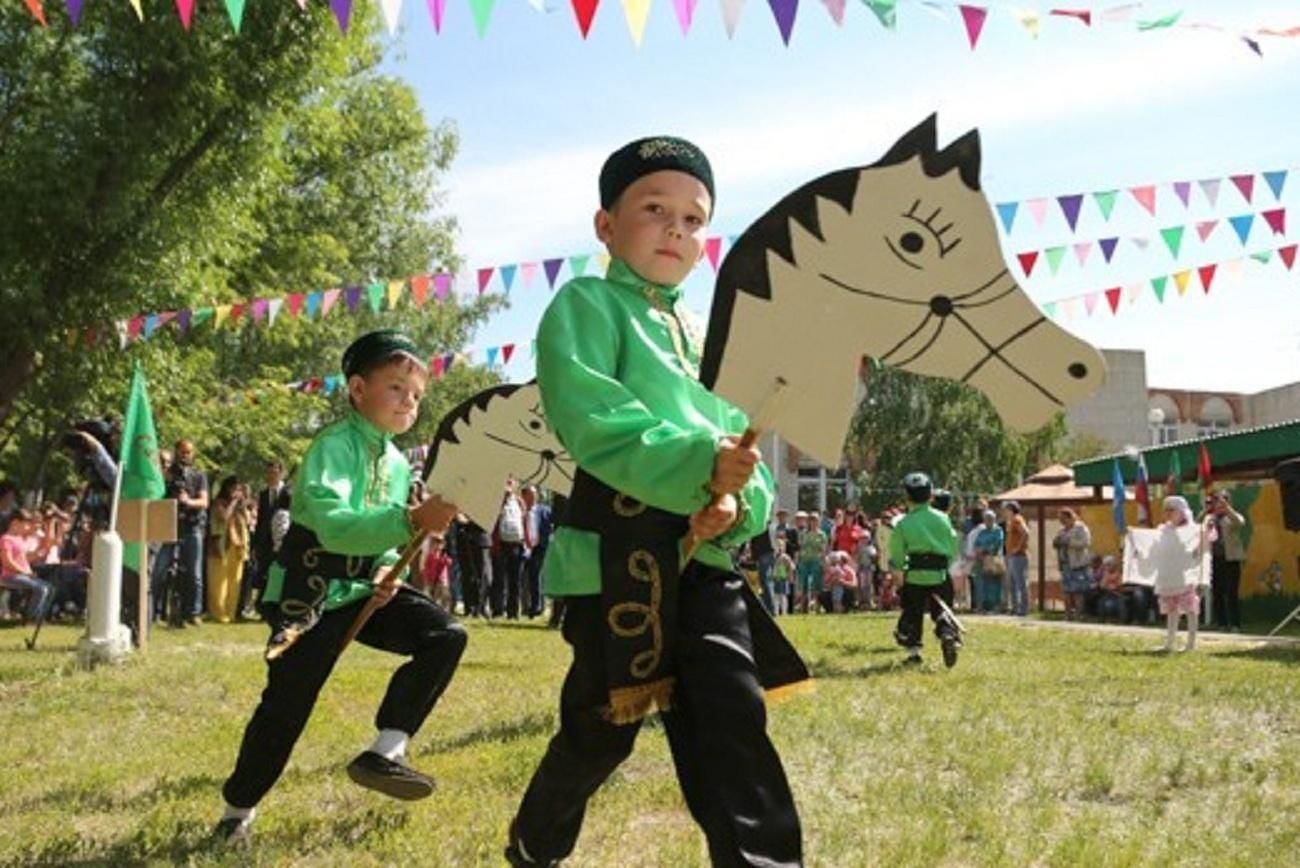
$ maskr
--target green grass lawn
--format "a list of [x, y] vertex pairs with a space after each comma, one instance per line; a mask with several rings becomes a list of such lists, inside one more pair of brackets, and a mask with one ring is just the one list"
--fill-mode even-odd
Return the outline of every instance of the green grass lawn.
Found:
[[[931, 641], [924, 669], [902, 671], [886, 616], [793, 617], [784, 621], [818, 678], [818, 690], [773, 706], [770, 725], [800, 804], [808, 866], [909, 865], [1296, 865], [1300, 850], [1300, 649], [1208, 644], [1194, 654], [1157, 656], [1158, 635], [1116, 636], [1000, 625], [973, 619], [966, 652], [955, 670], [943, 670]], [[450, 689], [414, 743], [415, 763], [438, 777], [440, 789], [423, 803], [396, 803], [351, 784], [342, 767], [372, 736], [372, 718], [396, 658], [357, 646], [340, 662], [280, 783], [262, 803], [251, 850], [232, 854], [210, 846], [205, 838], [221, 807], [219, 787], [232, 764], [242, 728], [263, 686], [260, 624], [157, 632], [149, 652], [119, 667], [85, 674], [74, 668], [74, 628], [48, 628], [37, 652], [22, 651], [21, 630], [0, 632], [0, 864], [89, 864], [500, 865], [506, 825], [552, 730], [567, 650], [557, 633], [534, 627], [473, 625], [467, 655]], [[682, 805], [661, 729], [650, 723], [632, 756], [593, 800], [571, 866], [691, 866], [708, 864], [700, 836]]]

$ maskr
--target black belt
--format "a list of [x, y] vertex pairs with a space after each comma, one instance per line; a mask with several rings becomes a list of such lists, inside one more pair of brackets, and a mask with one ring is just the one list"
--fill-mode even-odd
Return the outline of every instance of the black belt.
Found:
[[909, 553], [907, 562], [909, 570], [946, 570], [949, 565], [949, 558], [944, 554], [925, 552], [923, 553]]

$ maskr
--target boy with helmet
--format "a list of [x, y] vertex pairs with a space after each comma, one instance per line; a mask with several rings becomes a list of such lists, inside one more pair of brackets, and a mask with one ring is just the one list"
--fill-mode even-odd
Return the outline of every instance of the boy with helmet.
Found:
[[961, 643], [958, 629], [944, 609], [953, 602], [953, 586], [947, 569], [957, 555], [957, 539], [948, 516], [930, 505], [934, 488], [925, 473], [912, 472], [902, 482], [909, 501], [908, 512], [895, 526], [889, 545], [890, 567], [902, 583], [901, 596], [902, 610], [895, 633], [895, 640], [909, 652], [905, 665], [915, 665], [921, 663], [922, 631], [925, 610], [929, 609], [942, 650], [945, 666], [954, 667]]

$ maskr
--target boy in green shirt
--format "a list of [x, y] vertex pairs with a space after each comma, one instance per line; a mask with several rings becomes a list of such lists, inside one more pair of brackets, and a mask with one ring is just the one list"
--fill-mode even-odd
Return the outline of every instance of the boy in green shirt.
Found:
[[933, 488], [930, 479], [924, 473], [911, 473], [903, 480], [910, 506], [908, 512], [895, 526], [889, 540], [889, 561], [894, 574], [902, 578], [901, 599], [902, 610], [895, 632], [895, 640], [908, 651], [905, 664], [916, 665], [921, 662], [922, 633], [925, 613], [928, 608], [941, 646], [944, 662], [950, 668], [955, 665], [961, 644], [959, 632], [949, 613], [953, 600], [953, 586], [948, 569], [957, 556], [957, 538], [949, 516], [931, 506]]
[[[546, 594], [567, 598], [563, 634], [574, 653], [561, 696], [561, 722], [511, 824], [507, 859], [514, 865], [550, 865], [572, 853], [589, 797], [629, 754], [644, 716], [659, 707], [686, 804], [705, 833], [714, 864], [800, 865], [800, 826], [781, 762], [767, 735], [763, 690], [804, 680], [807, 671], [732, 566], [725, 547], [739, 545], [765, 528], [773, 500], [773, 482], [756, 449], [740, 447], [737, 437], [748, 425], [744, 414], [705, 389], [697, 380], [701, 347], [681, 302], [680, 283], [702, 256], [713, 205], [712, 170], [699, 148], [679, 138], [659, 137], [634, 141], [613, 153], [602, 168], [595, 231], [613, 257], [605, 278], [577, 278], [561, 289], [544, 315], [537, 337], [537, 373], [547, 421], [579, 466], [568, 508], [554, 536], [543, 571]], [[680, 539], [689, 530], [704, 543], [684, 565]]]
[[466, 632], [443, 610], [386, 574], [403, 546], [420, 530], [441, 534], [455, 515], [455, 506], [434, 497], [408, 508], [411, 468], [391, 439], [413, 425], [428, 377], [413, 342], [398, 332], [383, 330], [361, 336], [343, 355], [352, 410], [316, 435], [298, 472], [292, 500], [291, 525], [269, 574], [261, 606], [273, 633], [268, 647], [268, 684], [245, 731], [235, 769], [222, 788], [227, 807], [214, 835], [233, 844], [247, 838], [257, 804], [278, 778], [340, 653], [342, 640], [365, 602], [373, 595], [381, 604], [356, 638], [364, 644], [412, 658], [395, 672], [376, 718], [377, 740], [349, 764], [347, 772], [356, 783], [400, 799], [420, 799], [432, 793], [433, 781], [405, 763], [406, 746], [449, 683], [467, 642]]

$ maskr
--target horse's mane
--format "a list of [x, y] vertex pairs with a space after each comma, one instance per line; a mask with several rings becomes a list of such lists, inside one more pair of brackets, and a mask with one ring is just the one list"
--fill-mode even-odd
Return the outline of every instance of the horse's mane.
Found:
[[489, 404], [495, 399], [508, 397], [525, 384], [502, 384], [481, 391], [463, 401], [443, 416], [432, 440], [422, 471], [422, 478], [427, 478], [435, 465], [441, 443], [458, 444], [462, 441], [455, 434], [455, 426], [462, 422], [468, 422], [470, 414], [475, 410], [486, 410]]
[[700, 379], [706, 388], [713, 388], [720, 370], [722, 354], [727, 342], [737, 292], [764, 299], [773, 297], [767, 263], [768, 250], [795, 266], [790, 221], [795, 221], [824, 243], [818, 215], [818, 199], [830, 200], [850, 211], [862, 172], [903, 163], [918, 156], [926, 177], [940, 177], [956, 168], [965, 186], [979, 192], [980, 154], [978, 131], [971, 130], [942, 150], [937, 149], [937, 116], [932, 114], [901, 138], [876, 163], [836, 171], [813, 180], [786, 196], [754, 222], [736, 241], [721, 264], [716, 282], [702, 360]]

